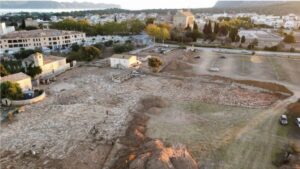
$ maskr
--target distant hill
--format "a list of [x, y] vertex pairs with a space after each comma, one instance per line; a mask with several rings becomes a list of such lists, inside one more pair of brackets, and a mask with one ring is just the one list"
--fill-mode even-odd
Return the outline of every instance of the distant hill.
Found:
[[214, 6], [214, 8], [244, 8], [255, 7], [270, 6], [272, 5], [286, 3], [283, 1], [225, 1], [219, 0], [221, 1], [217, 1], [217, 2]]
[[77, 9], [101, 9], [116, 8], [120, 8], [120, 6], [115, 4], [98, 3], [80, 2], [65, 2], [49, 1], [51, 0], [45, 1], [36, 1], [30, 0], [32, 1], [0, 1], [0, 9], [72, 9], [70, 8]]
[[297, 14], [300, 15], [300, 1], [218, 1], [213, 8], [209, 9], [215, 11], [222, 11], [234, 13], [241, 12], [254, 12], [262, 14], [284, 15], [291, 13]]

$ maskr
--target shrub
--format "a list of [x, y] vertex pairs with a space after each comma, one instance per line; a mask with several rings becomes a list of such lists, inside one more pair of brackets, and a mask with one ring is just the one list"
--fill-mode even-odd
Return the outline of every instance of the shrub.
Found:
[[113, 48], [113, 49], [115, 53], [119, 53], [128, 52], [134, 49], [134, 46], [132, 44], [128, 43], [121, 45], [115, 45]]
[[37, 75], [43, 72], [42, 71], [42, 70], [40, 66], [34, 66], [30, 65], [27, 67], [27, 70], [26, 74], [27, 74], [33, 78]]
[[158, 69], [163, 63], [164, 62], [160, 61], [162, 60], [156, 57], [152, 57], [148, 59], [148, 66], [149, 66], [154, 69], [153, 70], [155, 73]]
[[82, 46], [84, 47], [80, 47], [80, 48], [77, 52], [73, 51], [68, 54], [68, 56], [67, 60], [70, 61], [74, 60], [81, 61], [90, 61], [100, 56], [102, 51], [97, 48], [93, 46]]
[[71, 47], [72, 51], [73, 51], [77, 52], [80, 48], [80, 46], [76, 43], [72, 44]]
[[104, 48], [104, 47], [103, 43], [97, 43], [93, 45], [95, 47], [99, 49], [99, 50], [103, 50]]
[[12, 100], [22, 99], [23, 97], [22, 89], [20, 87], [18, 83], [10, 82], [11, 81], [7, 81], [5, 82], [4, 82], [0, 84], [1, 94], [1, 99], [3, 98], [14, 99]]
[[270, 47], [266, 46], [265, 45], [264, 50], [269, 51], [277, 51], [278, 50], [278, 46], [277, 45]]
[[295, 48], [293, 47], [291, 47], [290, 50], [290, 52], [295, 52]]
[[111, 40], [104, 42], [104, 45], [107, 47], [111, 47], [113, 45], [113, 41]]
[[285, 37], [283, 41], [286, 43], [295, 43], [296, 42], [295, 38], [292, 33], [291, 34], [285, 35]]

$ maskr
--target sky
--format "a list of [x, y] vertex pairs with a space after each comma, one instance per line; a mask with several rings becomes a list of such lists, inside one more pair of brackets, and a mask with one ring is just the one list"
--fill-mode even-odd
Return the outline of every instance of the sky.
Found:
[[[75, 1], [81, 2], [85, 2], [104, 3], [109, 3], [121, 5], [121, 8], [126, 9], [145, 9], [164, 8], [206, 8], [211, 7], [215, 4], [217, 0], [77, 0]], [[72, 2], [75, 0], [56, 0], [54, 1], [67, 2]]]

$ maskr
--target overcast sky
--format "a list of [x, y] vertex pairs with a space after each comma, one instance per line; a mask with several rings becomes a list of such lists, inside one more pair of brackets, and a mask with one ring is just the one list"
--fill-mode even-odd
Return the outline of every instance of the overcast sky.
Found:
[[[111, 3], [120, 5], [124, 9], [143, 9], [162, 8], [202, 8], [211, 7], [215, 4], [216, 0], [77, 0], [75, 1], [82, 2], [107, 3]], [[72, 2], [75, 0], [55, 0], [58, 1], [68, 2]]]

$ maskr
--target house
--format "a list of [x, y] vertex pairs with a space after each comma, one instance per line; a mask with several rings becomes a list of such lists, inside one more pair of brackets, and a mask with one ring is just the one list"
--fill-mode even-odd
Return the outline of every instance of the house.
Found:
[[28, 66], [34, 66], [38, 67], [38, 66], [42, 69], [42, 73], [39, 76], [37, 76], [42, 78], [58, 74], [63, 72], [70, 68], [70, 64], [66, 62], [66, 58], [65, 57], [51, 56], [53, 55], [44, 56], [43, 54], [36, 52], [38, 53], [33, 54], [26, 58], [22, 60], [22, 67], [24, 67], [26, 72]]
[[173, 23], [174, 27], [175, 27], [179, 28], [184, 29], [189, 26], [192, 30], [194, 26], [194, 24], [195, 18], [193, 14], [189, 11], [186, 11], [180, 10], [174, 15], [173, 19]]
[[129, 68], [137, 66], [140, 62], [138, 61], [136, 56], [132, 55], [124, 54], [115, 54], [110, 57], [110, 64], [112, 68]]
[[8, 81], [16, 83], [18, 83], [23, 92], [26, 92], [32, 90], [32, 86], [31, 77], [21, 72], [19, 73], [17, 73], [2, 77], [1, 78], [1, 83], [4, 82]]
[[25, 21], [25, 27], [34, 27], [38, 28], [39, 26], [39, 25], [37, 21], [32, 19], [33, 18], [29, 18], [25, 19], [24, 23]]

